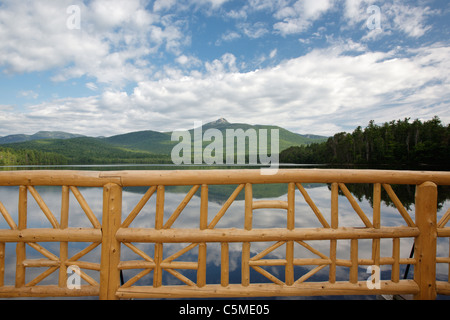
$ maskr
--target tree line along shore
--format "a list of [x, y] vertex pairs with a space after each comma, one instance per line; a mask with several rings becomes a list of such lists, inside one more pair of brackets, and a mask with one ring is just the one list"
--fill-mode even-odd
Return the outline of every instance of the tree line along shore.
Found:
[[353, 165], [360, 165], [375, 166], [379, 165], [404, 166], [410, 167], [428, 165], [449, 168], [450, 144], [450, 125], [445, 126], [437, 116], [428, 121], [415, 120], [411, 122], [409, 118], [401, 120], [387, 122], [381, 125], [377, 125], [371, 120], [366, 128], [359, 126], [351, 133], [342, 132], [334, 135], [324, 142], [301, 146], [290, 147], [280, 153], [280, 163], [303, 163]]

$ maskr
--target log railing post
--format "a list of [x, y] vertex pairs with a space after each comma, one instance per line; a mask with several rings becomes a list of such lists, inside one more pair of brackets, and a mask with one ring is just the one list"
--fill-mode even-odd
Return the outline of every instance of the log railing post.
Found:
[[120, 242], [116, 240], [115, 235], [121, 224], [122, 202], [122, 187], [116, 184], [111, 183], [104, 186], [103, 191], [103, 206], [102, 229], [102, 247], [101, 258], [100, 281], [100, 300], [113, 300], [117, 299], [116, 292], [120, 284], [120, 272], [118, 268], [118, 265], [120, 261]]
[[[199, 248], [198, 249], [198, 259], [197, 282], [197, 287], [204, 287], [206, 284], [206, 275], [207, 253], [207, 244], [204, 242], [198, 244]], [[202, 185], [201, 190], [201, 197], [200, 220], [200, 230], [204, 230], [207, 229], [208, 223], [208, 185]]]
[[[286, 260], [285, 277], [285, 281], [286, 285], [291, 286], [294, 284], [294, 241], [286, 241]], [[295, 183], [289, 183], [288, 188], [288, 200], [287, 223], [287, 230], [295, 230]]]
[[[16, 249], [16, 276], [15, 287], [18, 288], [25, 286], [25, 267], [23, 263], [26, 258], [26, 242], [17, 242]], [[26, 186], [20, 186], [19, 190], [18, 219], [18, 229], [23, 230], [27, 228], [27, 196], [28, 192]]]
[[[242, 254], [241, 271], [242, 277], [241, 282], [243, 287], [248, 287], [250, 283], [250, 263], [249, 265], [251, 242], [243, 242], [242, 247]], [[245, 217], [244, 226], [245, 230], [252, 230], [253, 212], [253, 193], [252, 184], [248, 183], [245, 186]]]
[[[59, 282], [59, 287], [63, 288], [67, 287], [67, 267], [66, 263], [68, 259], [68, 242], [60, 242], [60, 259]], [[61, 216], [60, 229], [64, 229], [68, 228], [69, 212], [69, 202], [70, 197], [69, 192], [70, 190], [68, 186], [62, 186], [62, 191], [61, 212]]]
[[416, 187], [415, 214], [416, 224], [420, 231], [419, 235], [415, 240], [415, 250], [416, 264], [414, 268], [414, 281], [418, 284], [420, 291], [413, 297], [417, 300], [434, 300], [436, 297], [436, 255], [437, 233], [437, 185], [431, 182], [426, 182]]
[[5, 242], [0, 242], [0, 287], [3, 287], [4, 285], [5, 266], [5, 248], [6, 250]]
[[[158, 241], [155, 245], [154, 259], [155, 265], [153, 277], [153, 287], [157, 288], [162, 286], [162, 274], [163, 268], [162, 270], [161, 264], [163, 260], [163, 243]], [[159, 185], [157, 188], [156, 211], [155, 214], [155, 229], [159, 230], [163, 229], [164, 223], [164, 217], [165, 195], [165, 186]]]
[[[337, 183], [332, 183], [331, 186], [331, 229], [338, 229], [338, 189], [339, 187]], [[336, 269], [337, 263], [336, 265], [337, 257], [337, 240], [333, 239], [330, 242], [330, 256], [331, 262], [329, 272], [329, 282], [333, 284], [336, 282]]]

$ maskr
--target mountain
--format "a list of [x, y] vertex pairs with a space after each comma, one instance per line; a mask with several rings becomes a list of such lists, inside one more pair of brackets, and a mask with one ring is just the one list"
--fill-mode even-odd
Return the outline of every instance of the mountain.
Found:
[[228, 125], [230, 124], [225, 118], [221, 118], [217, 120], [209, 123], [206, 125], [208, 125], [212, 127], [223, 125]]
[[[179, 141], [171, 141], [172, 132], [159, 132], [148, 130], [117, 135], [109, 137], [88, 137], [58, 132], [40, 132], [31, 136], [21, 135], [17, 137], [8, 136], [0, 139], [4, 141], [13, 141], [8, 143], [4, 142], [2, 147], [17, 150], [34, 150], [62, 155], [68, 164], [98, 164], [121, 163], [171, 163], [170, 154]], [[279, 129], [279, 146], [280, 152], [285, 149], [294, 146], [308, 145], [312, 143], [325, 141], [328, 137], [301, 135], [276, 126], [251, 125], [240, 123], [229, 123], [226, 119], [222, 118], [202, 126], [203, 132], [209, 129], [218, 129], [226, 138], [226, 129], [234, 130], [241, 129], [245, 131], [255, 129], [257, 133], [259, 129], [267, 129], [270, 134], [270, 129]], [[190, 129], [191, 139], [194, 139], [194, 129]], [[210, 145], [211, 141], [203, 141], [204, 146]], [[270, 148], [270, 137], [268, 137], [268, 143]]]
[[[227, 128], [228, 129], [236, 130], [241, 129], [245, 131], [250, 129], [254, 129], [258, 132], [262, 129], [266, 129], [269, 135], [271, 130], [279, 130], [279, 137], [280, 139], [279, 144], [280, 152], [285, 149], [294, 146], [308, 145], [312, 143], [319, 143], [327, 140], [329, 138], [324, 136], [312, 135], [302, 135], [288, 130], [278, 126], [270, 125], [251, 125], [243, 123], [229, 123], [226, 119], [222, 118], [202, 126], [204, 131], [205, 130], [212, 128], [220, 130], [225, 137]], [[268, 142], [270, 142], [270, 138], [268, 136]]]
[[171, 141], [171, 133], [164, 133], [148, 130], [146, 131], [141, 131], [118, 135], [101, 139], [106, 143], [110, 145], [127, 149], [133, 150], [137, 150], [149, 152], [153, 154], [163, 154], [170, 155], [171, 151], [173, 147], [176, 143]]
[[[156, 154], [170, 154], [174, 146], [180, 142], [171, 140], [172, 132], [167, 132], [163, 133], [152, 131], [141, 131], [105, 138], [105, 141], [111, 144], [134, 150], [144, 150]], [[223, 118], [218, 119], [218, 120], [202, 125], [203, 132], [209, 129], [216, 129], [220, 131], [225, 140], [226, 134], [226, 130], [235, 130], [242, 129], [244, 132], [252, 128], [257, 132], [262, 129], [266, 129], [270, 135], [270, 130], [275, 129], [279, 129], [279, 146], [280, 152], [285, 149], [294, 146], [308, 145], [312, 143], [319, 143], [327, 140], [327, 137], [312, 135], [303, 135], [292, 132], [278, 126], [258, 125], [251, 125], [243, 123], [231, 123]], [[194, 129], [189, 130], [192, 140], [194, 139]], [[212, 142], [206, 141], [202, 144], [205, 146]], [[268, 142], [270, 145], [270, 137], [268, 137]]]
[[37, 140], [48, 139], [70, 139], [79, 137], [83, 137], [83, 135], [67, 133], [68, 132], [54, 131], [40, 131], [32, 135], [21, 134], [9, 135], [4, 137], [0, 137], [0, 144], [16, 143], [21, 142]]
[[103, 164], [126, 163], [169, 163], [170, 157], [165, 155], [153, 154], [147, 151], [133, 150], [110, 144], [106, 142], [101, 138], [85, 137], [80, 138], [64, 139], [56, 139], [36, 140], [10, 144], [5, 144], [0, 147], [0, 152], [2, 148], [16, 150], [36, 150], [41, 152], [62, 155], [65, 161], [57, 164]]

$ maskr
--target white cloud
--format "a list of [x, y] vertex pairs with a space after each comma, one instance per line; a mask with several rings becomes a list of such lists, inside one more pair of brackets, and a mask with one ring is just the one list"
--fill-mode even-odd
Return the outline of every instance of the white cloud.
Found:
[[[278, 4], [278, 7], [270, 6], [274, 13], [274, 17], [279, 21], [274, 24], [274, 29], [282, 35], [299, 34], [308, 31], [314, 22], [323, 17], [323, 15], [334, 10], [342, 9], [342, 21], [341, 30], [347, 30], [352, 28], [367, 29], [367, 22], [374, 13], [367, 10], [373, 5], [377, 6], [380, 10], [380, 14], [381, 30], [367, 30], [370, 34], [365, 37], [365, 40], [372, 40], [381, 36], [391, 35], [393, 31], [400, 32], [409, 37], [416, 38], [420, 37], [426, 34], [432, 27], [426, 22], [429, 17], [441, 14], [440, 10], [434, 10], [420, 3], [416, 5], [406, 2], [391, 0], [385, 1], [381, 3], [375, 0], [347, 0], [343, 3], [339, 1], [331, 0], [299, 0], [294, 3], [285, 1], [283, 5]], [[260, 5], [262, 6], [265, 2], [263, 1]]]
[[[295, 7], [297, 11], [300, 9], [301, 10], [303, 11], [303, 16], [308, 19], [317, 19], [325, 12], [332, 8], [334, 4], [334, 0], [306, 0], [302, 1], [297, 1], [295, 5], [293, 6]], [[299, 9], [298, 10], [297, 7], [299, 7]]]
[[233, 54], [229, 53], [227, 53], [222, 56], [220, 60], [216, 58], [212, 63], [208, 62], [205, 64], [206, 72], [212, 76], [221, 77], [224, 73], [228, 72], [232, 72], [233, 73], [238, 71], [238, 69], [236, 65], [236, 58]]
[[95, 17], [95, 21], [93, 18], [90, 22], [95, 24], [107, 30], [111, 28], [123, 26], [125, 24], [129, 24], [136, 16], [141, 7], [140, 0], [94, 0], [89, 7], [85, 14], [90, 16]]
[[[71, 41], [71, 35], [67, 33], [67, 38], [60, 37], [60, 33], [67, 31], [66, 24], [66, 13], [64, 4], [58, 7], [61, 9], [60, 15], [56, 14], [58, 10], [47, 2], [38, 3], [38, 1], [34, 2], [19, 1], [5, 1], [0, 9], [0, 20], [2, 24], [2, 28], [0, 28], [0, 66], [3, 65], [7, 67], [7, 71], [12, 72], [40, 71], [59, 66], [65, 63], [70, 59], [72, 46], [68, 45]], [[57, 41], [63, 41], [63, 45]]]
[[18, 96], [32, 99], [37, 99], [39, 96], [40, 95], [36, 92], [32, 90], [22, 90], [18, 92]]
[[0, 64], [6, 72], [15, 73], [55, 70], [53, 81], [65, 81], [72, 78], [87, 76], [98, 82], [118, 87], [130, 82], [142, 81], [153, 72], [152, 66], [148, 64], [148, 57], [157, 54], [161, 48], [169, 52], [180, 53], [180, 48], [189, 43], [189, 39], [181, 30], [185, 26], [169, 17], [156, 15], [145, 9], [144, 2], [137, 0], [126, 1], [122, 0], [96, 0], [86, 3], [79, 3], [80, 11], [80, 30], [69, 30], [66, 23], [69, 16], [65, 10], [74, 2], [70, 0], [52, 1], [35, 0], [17, 1], [5, 0], [0, 8]]
[[277, 54], [278, 50], [276, 49], [274, 49], [270, 52], [269, 57], [269, 58], [273, 59]]
[[5, 111], [9, 111], [13, 110], [14, 107], [10, 105], [0, 105], [0, 110]]
[[103, 108], [115, 113], [124, 111], [124, 109], [126, 109], [129, 104], [129, 98], [127, 93], [126, 92], [114, 91], [104, 91], [101, 97], [100, 104], [100, 106]]
[[175, 0], [157, 0], [154, 2], [153, 9], [156, 12], [167, 10], [168, 10], [174, 6], [178, 2]]
[[194, 0], [202, 4], [205, 3], [210, 5], [215, 9], [221, 7], [224, 3], [230, 1], [228, 0]]
[[344, 5], [343, 12], [343, 16], [344, 18], [350, 26], [354, 27], [355, 24], [358, 24], [368, 19], [370, 15], [366, 12], [369, 6], [376, 3], [376, 0], [346, 0]]
[[[448, 60], [450, 48], [442, 45], [407, 51], [401, 55], [397, 52], [368, 52], [357, 46], [337, 42], [329, 48], [313, 51], [301, 57], [285, 61], [277, 66], [241, 74], [236, 68], [236, 58], [229, 53], [206, 66], [210, 73], [156, 81], [141, 81], [131, 94], [118, 91], [109, 91], [95, 97], [60, 99], [31, 107], [27, 113], [19, 114], [3, 113], [1, 135], [20, 123], [30, 129], [43, 127], [35, 119], [46, 122], [50, 129], [63, 129], [90, 135], [110, 135], [139, 130], [171, 130], [183, 127], [191, 127], [195, 121], [208, 121], [223, 117], [233, 122], [268, 124], [280, 124], [296, 132], [330, 135], [340, 131], [352, 130], [358, 125], [365, 125], [372, 119], [379, 122], [408, 117], [429, 119], [438, 114], [443, 122], [450, 122], [450, 117], [447, 110], [450, 106], [450, 64]], [[347, 55], [348, 50], [356, 48], [359, 54]]]
[[189, 62], [189, 58], [187, 56], [183, 55], [179, 56], [176, 60], [179, 64], [184, 65], [185, 65]]
[[286, 6], [289, 1], [283, 0], [278, 1], [268, 0], [249, 0], [248, 2], [250, 7], [254, 10], [259, 10], [257, 11], [265, 10], [275, 11], [278, 7]]
[[247, 14], [247, 7], [244, 6], [244, 7], [239, 10], [231, 10], [225, 14], [226, 16], [227, 17], [235, 19], [246, 19], [248, 15]]
[[[222, 35], [221, 40], [226, 41], [233, 41], [233, 40], [241, 38], [241, 35], [239, 33], [232, 31], [231, 31]], [[221, 41], [217, 43], [220, 44], [221, 42]]]
[[387, 1], [380, 3], [375, 0], [345, 0], [343, 16], [348, 25], [343, 27], [354, 27], [359, 24], [361, 28], [366, 28], [366, 22], [373, 13], [367, 10], [372, 5], [376, 5], [380, 10], [380, 14], [381, 30], [374, 30], [370, 31], [370, 35], [366, 35], [365, 39], [374, 39], [383, 35], [389, 35], [393, 32], [400, 32], [410, 37], [417, 38], [426, 34], [431, 29], [426, 20], [430, 17], [439, 14], [440, 10], [433, 10], [425, 6], [415, 6], [407, 2], [391, 1]]
[[334, 5], [334, 0], [299, 0], [292, 5], [282, 7], [275, 13], [275, 17], [281, 20], [274, 25], [274, 29], [278, 31], [280, 34], [285, 35], [300, 33], [306, 31], [314, 21], [318, 19], [325, 13], [332, 9]]
[[265, 23], [261, 22], [257, 22], [253, 24], [247, 23], [242, 23], [238, 25], [238, 27], [242, 32], [244, 34], [248, 37], [254, 39], [260, 38], [261, 37], [268, 33], [269, 31], [266, 27]]
[[95, 83], [89, 82], [90, 83], [86, 83], [86, 87], [91, 90], [93, 91], [97, 91], [98, 89], [97, 85]]
[[156, 0], [153, 5], [153, 12], [158, 13], [168, 12], [171, 10], [175, 12], [185, 12], [188, 10], [193, 10], [195, 11], [201, 9], [205, 13], [210, 14], [221, 9], [224, 4], [231, 0]]
[[182, 55], [178, 57], [175, 60], [177, 63], [186, 68], [190, 68], [195, 67], [202, 65], [202, 62], [197, 58], [193, 56], [190, 56]]
[[411, 37], [417, 38], [423, 36], [427, 31], [431, 29], [431, 26], [425, 24], [426, 17], [437, 13], [437, 11], [432, 10], [428, 7], [414, 7], [399, 3], [395, 2], [389, 7], [385, 5], [382, 8], [386, 10], [386, 14], [388, 18], [392, 19], [392, 24], [394, 28], [399, 30]]
[[[439, 12], [429, 8], [391, 0], [381, 4], [382, 30], [368, 31], [359, 44], [343, 36], [326, 34], [324, 23], [310, 33], [311, 25], [335, 11], [342, 8], [341, 29], [365, 28], [368, 4], [376, 4], [376, 0], [348, 0], [344, 3], [333, 0], [250, 0], [225, 13], [226, 0], [155, 0], [152, 6], [142, 0], [119, 1], [93, 0], [81, 4], [81, 30], [69, 30], [66, 25], [67, 7], [74, 4], [71, 0], [50, 1], [38, 0], [13, 1], [3, 0], [0, 10], [0, 68], [12, 74], [42, 71], [52, 72], [52, 80], [61, 81], [83, 77], [84, 86], [96, 92], [93, 97], [53, 99], [30, 107], [20, 108], [0, 105], [0, 135], [15, 133], [25, 128], [32, 133], [42, 129], [71, 131], [91, 135], [109, 135], [138, 130], [168, 130], [191, 126], [198, 120], [208, 121], [223, 117], [235, 122], [278, 124], [297, 132], [321, 134], [332, 134], [364, 124], [373, 119], [379, 122], [406, 117], [430, 118], [436, 114], [449, 123], [450, 79], [449, 46], [445, 43], [414, 49], [393, 49], [389, 46], [370, 53], [368, 42], [389, 35], [403, 35], [415, 40], [432, 31], [428, 19]], [[191, 39], [193, 20], [200, 19], [200, 14], [225, 16], [223, 21], [234, 24], [218, 31], [216, 47], [212, 46], [200, 54], [200, 49], [186, 50], [196, 39]], [[316, 38], [327, 39], [328, 48], [314, 49], [296, 58], [286, 58], [286, 38], [270, 43], [263, 37], [302, 35], [301, 41], [311, 46]], [[244, 51], [224, 47], [236, 38], [251, 39], [258, 47], [251, 55], [251, 62]], [[241, 72], [243, 65], [258, 66], [259, 70]], [[37, 97], [35, 92], [22, 90], [21, 97]], [[207, 28], [207, 23], [195, 21], [195, 28]], [[188, 8], [199, 15], [187, 17]], [[267, 62], [272, 59], [263, 69], [257, 59]], [[259, 18], [264, 15], [268, 15], [267, 21]], [[275, 61], [284, 61], [274, 67]]]

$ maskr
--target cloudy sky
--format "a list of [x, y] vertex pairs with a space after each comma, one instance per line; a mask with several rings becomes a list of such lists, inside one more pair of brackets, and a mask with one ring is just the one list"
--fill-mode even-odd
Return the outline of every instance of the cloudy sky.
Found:
[[447, 125], [450, 121], [450, 2], [446, 0], [219, 0], [57, 0], [0, 0], [0, 136], [19, 133], [31, 134], [41, 130], [57, 130], [96, 136], [107, 136], [139, 130], [167, 131], [193, 127], [196, 121], [208, 122], [223, 117], [232, 122], [278, 125], [299, 133], [330, 135], [342, 131], [351, 131], [358, 125], [365, 127], [371, 119], [378, 123], [405, 118], [427, 120], [437, 115]]

